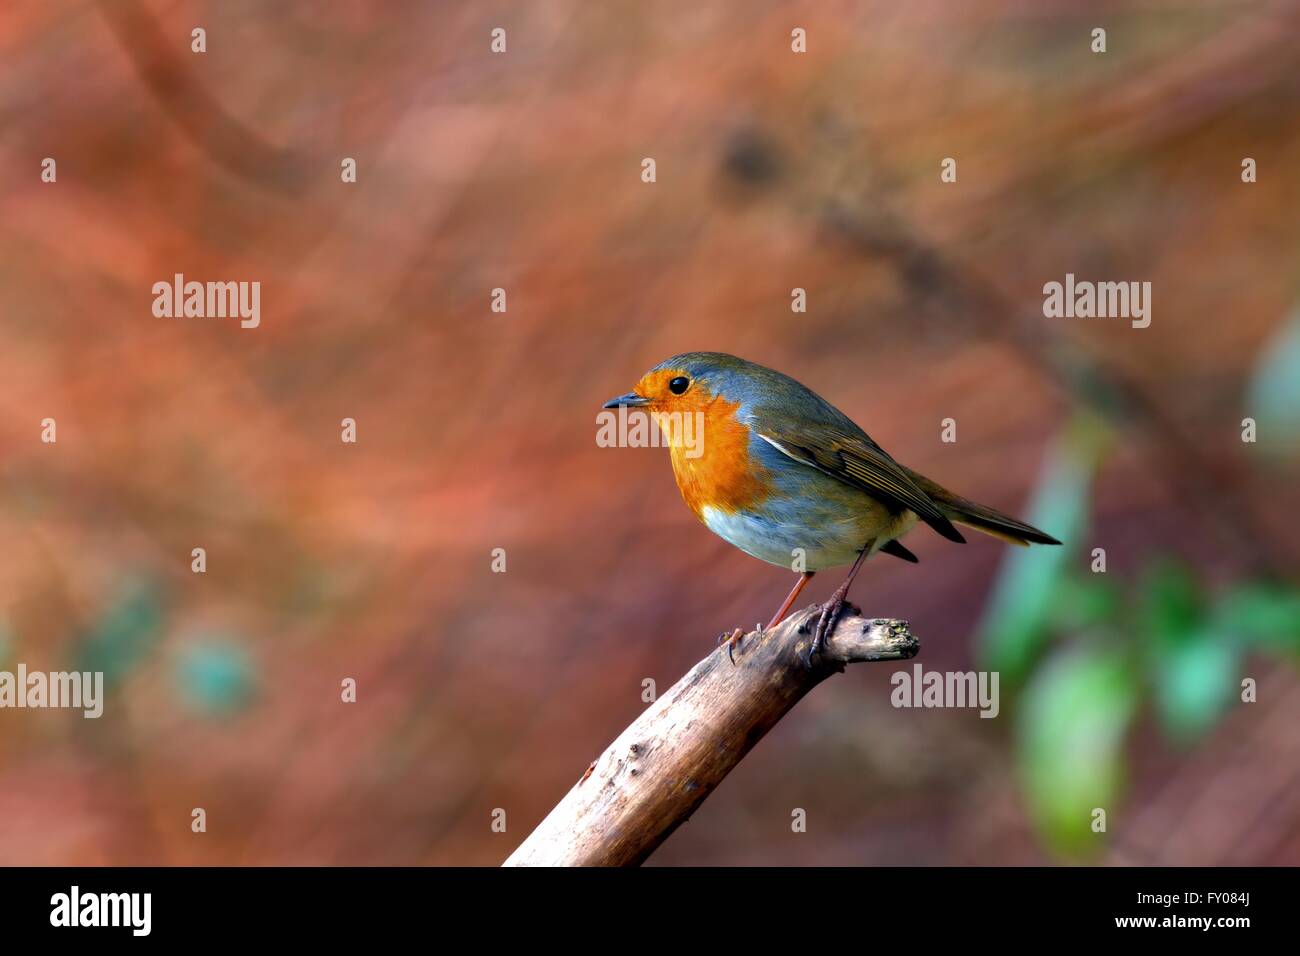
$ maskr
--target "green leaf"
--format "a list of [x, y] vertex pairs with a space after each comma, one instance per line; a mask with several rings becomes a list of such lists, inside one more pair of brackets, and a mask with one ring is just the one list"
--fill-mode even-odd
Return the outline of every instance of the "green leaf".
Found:
[[117, 600], [80, 643], [74, 655], [75, 669], [85, 671], [100, 671], [104, 673], [105, 686], [111, 687], [123, 679], [144, 660], [163, 635], [164, 613], [160, 588], [151, 582], [144, 581], [128, 584]]
[[1024, 704], [1017, 713], [1017, 751], [1030, 814], [1049, 847], [1062, 856], [1079, 857], [1099, 850], [1104, 836], [1093, 831], [1094, 810], [1103, 809], [1112, 822], [1123, 783], [1123, 740], [1135, 714], [1138, 698], [1137, 681], [1123, 654], [1097, 646], [1059, 652], [1038, 669], [1026, 690]]
[[1167, 560], [1155, 565], [1143, 576], [1140, 597], [1140, 632], [1154, 688], [1156, 714], [1165, 733], [1180, 743], [1189, 743], [1212, 727], [1230, 698], [1238, 666], [1238, 653], [1230, 634], [1207, 623], [1207, 608], [1200, 584], [1185, 565]]
[[1270, 341], [1257, 361], [1248, 391], [1245, 415], [1255, 418], [1258, 428], [1257, 442], [1248, 447], [1267, 454], [1295, 456], [1300, 447], [1300, 308], [1296, 308]]
[[1095, 419], [1078, 417], [1052, 451], [1038, 482], [1027, 520], [1063, 541], [1063, 546], [1036, 546], [1008, 549], [978, 631], [977, 643], [983, 668], [1000, 671], [1004, 679], [1016, 683], [1023, 679], [1046, 639], [1057, 586], [1074, 556], [1074, 548], [1087, 522], [1090, 485], [1109, 433]]
[[1088, 630], [1117, 623], [1122, 605], [1122, 599], [1119, 589], [1103, 574], [1077, 574], [1063, 576], [1057, 586], [1055, 602], [1051, 615], [1052, 625], [1058, 629], [1067, 631]]
[[1229, 637], [1204, 628], [1167, 648], [1153, 660], [1156, 711], [1165, 732], [1180, 743], [1189, 743], [1211, 728], [1232, 698], [1238, 675], [1239, 653]]
[[1300, 591], [1280, 586], [1249, 584], [1240, 586], [1228, 592], [1215, 606], [1213, 616], [1216, 628], [1222, 632], [1235, 635], [1246, 645], [1262, 649], [1296, 653], [1300, 651]]
[[253, 669], [247, 653], [241, 645], [226, 638], [207, 638], [181, 651], [179, 656], [176, 673], [179, 688], [187, 703], [195, 709], [210, 715], [224, 715], [240, 711], [251, 698], [253, 689]]
[[1199, 584], [1186, 566], [1170, 561], [1164, 561], [1150, 568], [1143, 577], [1140, 596], [1141, 606], [1141, 619], [1144, 635], [1164, 648], [1179, 644], [1198, 630], [1205, 615], [1205, 605], [1201, 596]]

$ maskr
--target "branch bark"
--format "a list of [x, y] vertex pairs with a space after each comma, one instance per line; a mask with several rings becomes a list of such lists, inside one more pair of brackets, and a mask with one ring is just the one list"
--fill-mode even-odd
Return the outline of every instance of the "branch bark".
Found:
[[622, 732], [527, 839], [506, 859], [504, 866], [594, 866], [639, 865], [692, 813], [746, 754], [806, 693], [851, 662], [909, 660], [920, 648], [906, 621], [864, 618], [847, 606], [812, 670], [804, 663], [818, 606], [798, 612], [770, 631], [748, 633], [736, 649], [734, 667], [722, 645], [700, 662]]

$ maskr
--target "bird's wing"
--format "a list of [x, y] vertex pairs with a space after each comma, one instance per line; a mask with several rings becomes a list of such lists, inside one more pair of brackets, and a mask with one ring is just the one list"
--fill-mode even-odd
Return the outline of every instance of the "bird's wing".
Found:
[[899, 465], [863, 432], [854, 433], [837, 425], [805, 421], [768, 413], [753, 418], [752, 427], [760, 437], [789, 458], [813, 468], [876, 497], [896, 508], [911, 510], [944, 537], [961, 543], [965, 540], [938, 507]]

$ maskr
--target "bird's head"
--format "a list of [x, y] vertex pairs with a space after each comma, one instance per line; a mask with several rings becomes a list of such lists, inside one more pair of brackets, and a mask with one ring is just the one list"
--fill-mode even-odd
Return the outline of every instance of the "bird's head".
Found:
[[606, 402], [603, 407], [607, 409], [622, 407], [644, 408], [658, 420], [674, 412], [684, 414], [705, 410], [716, 398], [722, 398], [734, 407], [747, 402], [754, 384], [746, 370], [751, 364], [725, 353], [693, 352], [675, 356], [660, 363], [645, 373], [636, 384], [632, 391]]
[[740, 409], [755, 397], [755, 383], [748, 371], [757, 367], [724, 353], [692, 352], [672, 357], [657, 365], [642, 376], [632, 391], [610, 400], [603, 408], [643, 408], [656, 423], [673, 451], [674, 467], [692, 467], [703, 456], [705, 432], [709, 433], [711, 447], [742, 447], [748, 439], [748, 430], [737, 417]]

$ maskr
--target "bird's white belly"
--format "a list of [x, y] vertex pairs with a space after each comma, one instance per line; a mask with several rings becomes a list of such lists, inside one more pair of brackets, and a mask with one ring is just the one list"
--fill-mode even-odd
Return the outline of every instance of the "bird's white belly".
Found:
[[700, 517], [709, 529], [748, 554], [773, 564], [796, 570], [816, 571], [851, 564], [865, 545], [873, 539], [877, 548], [910, 529], [918, 519], [910, 511], [898, 516], [888, 515], [883, 508], [865, 508], [860, 512], [831, 516], [819, 515], [817, 522], [784, 521], [741, 511], [728, 513], [705, 505]]

